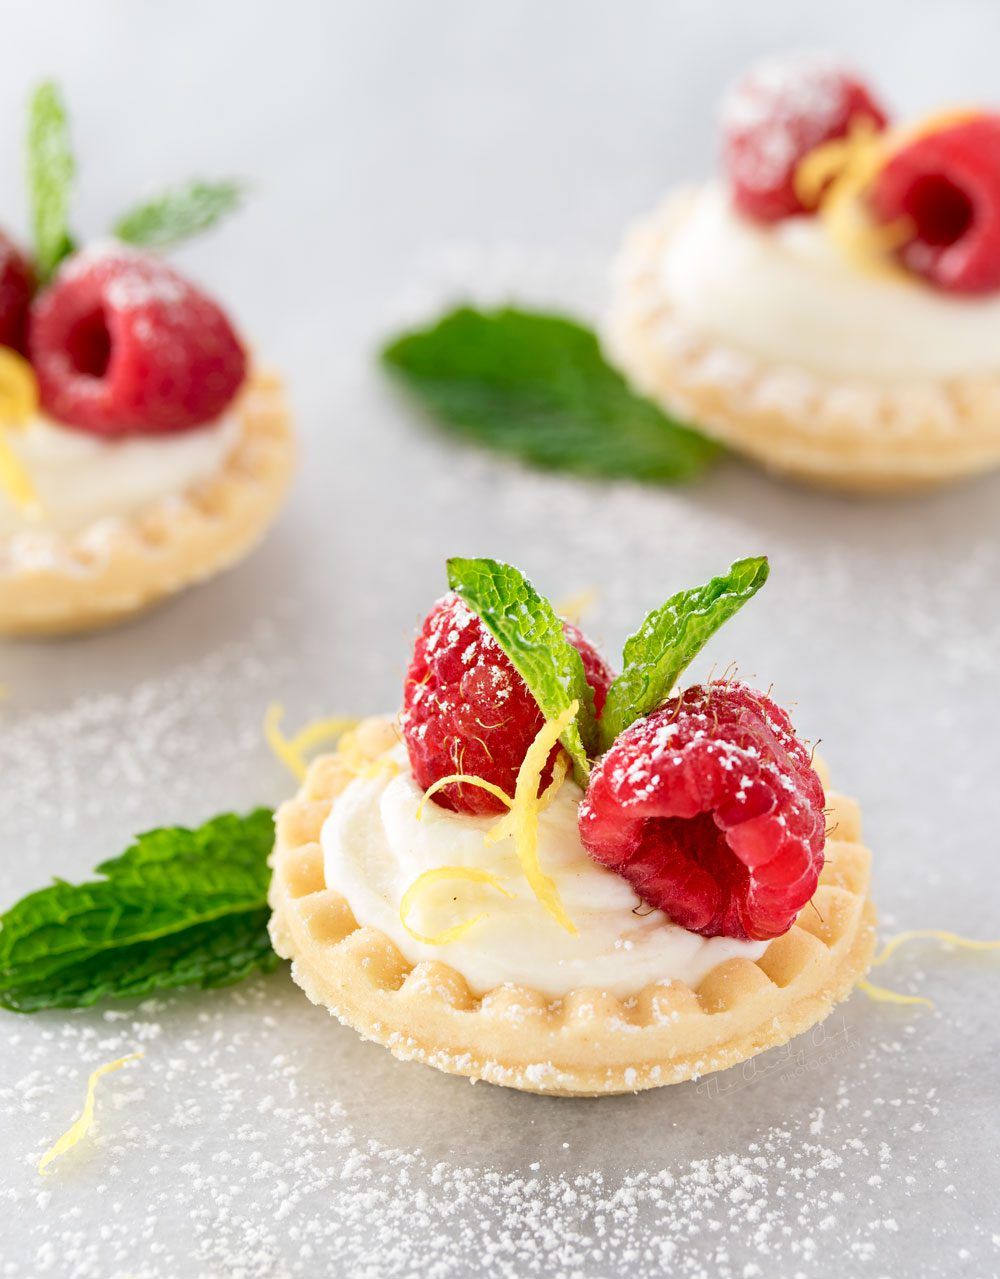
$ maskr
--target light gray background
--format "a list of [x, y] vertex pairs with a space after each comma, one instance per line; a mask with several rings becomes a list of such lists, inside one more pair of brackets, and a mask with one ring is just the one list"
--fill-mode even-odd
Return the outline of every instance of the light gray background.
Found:
[[[282, 798], [290, 784], [263, 746], [258, 726], [267, 701], [280, 697], [294, 722], [318, 713], [362, 713], [396, 703], [413, 627], [442, 587], [446, 553], [486, 553], [520, 562], [550, 595], [597, 587], [589, 628], [614, 651], [645, 608], [746, 553], [770, 552], [774, 575], [764, 594], [715, 641], [696, 673], [731, 661], [794, 706], [802, 732], [821, 739], [840, 788], [862, 797], [884, 924], [997, 936], [996, 825], [998, 596], [997, 479], [907, 502], [855, 502], [793, 490], [730, 462], [691, 492], [603, 486], [528, 474], [425, 431], [380, 379], [372, 353], [391, 328], [464, 293], [554, 303], [597, 316], [620, 229], [676, 179], [710, 171], [720, 87], [754, 55], [786, 47], [828, 47], [856, 57], [902, 114], [996, 96], [1000, 12], [993, 3], [469, 3], [40, 3], [5, 6], [0, 108], [0, 177], [6, 226], [23, 230], [20, 143], [26, 88], [43, 73], [59, 76], [69, 98], [80, 161], [77, 225], [91, 236], [138, 193], [193, 173], [249, 175], [257, 187], [245, 214], [176, 259], [226, 300], [264, 356], [287, 372], [301, 432], [303, 464], [289, 508], [266, 546], [236, 572], [117, 632], [72, 642], [0, 647], [1, 904], [57, 874], [78, 879], [140, 829]], [[305, 1003], [283, 973], [227, 992], [69, 1016], [0, 1017], [0, 1275], [21, 1276], [612, 1274], [929, 1276], [998, 1273], [996, 961], [923, 949], [880, 971], [887, 983], [934, 998], [935, 1013], [851, 1000], [826, 1041], [807, 1041], [765, 1079], [729, 1072], [720, 1091], [693, 1084], [623, 1100], [556, 1102], [469, 1084], [391, 1059]], [[77, 1112], [91, 1067], [139, 1046], [146, 1058], [102, 1084], [94, 1137], [41, 1182], [33, 1162]]]

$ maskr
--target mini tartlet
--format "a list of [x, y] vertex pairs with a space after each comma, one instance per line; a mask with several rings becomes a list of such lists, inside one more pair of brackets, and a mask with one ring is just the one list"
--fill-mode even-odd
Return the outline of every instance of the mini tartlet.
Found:
[[254, 367], [223, 309], [145, 246], [168, 243], [205, 226], [236, 200], [235, 185], [197, 183], [144, 205], [117, 225], [118, 237], [77, 249], [65, 226], [67, 187], [72, 172], [61, 105], [51, 86], [43, 86], [32, 102], [33, 187], [36, 240], [32, 262], [0, 233], [0, 635], [23, 636], [70, 633], [97, 628], [124, 619], [234, 563], [257, 542], [273, 519], [288, 486], [294, 454], [290, 422], [279, 377]]
[[[398, 1057], [521, 1090], [565, 1096], [632, 1092], [721, 1070], [789, 1039], [822, 1019], [865, 973], [873, 953], [875, 917], [857, 806], [825, 789], [784, 713], [767, 697], [730, 680], [671, 693], [678, 669], [764, 579], [760, 561], [742, 561], [725, 577], [669, 600], [626, 645], [624, 672], [617, 679], [578, 629], [558, 626], [551, 608], [514, 569], [491, 561], [450, 561], [451, 594], [435, 605], [418, 638], [400, 719], [366, 719], [333, 754], [314, 760], [297, 795], [279, 809], [270, 898], [272, 942], [309, 998]], [[566, 688], [592, 691], [553, 714]], [[549, 660], [569, 680], [548, 679], [543, 664]]]
[[774, 471], [826, 486], [857, 491], [897, 491], [931, 486], [997, 466], [1000, 457], [1000, 116], [974, 111], [943, 113], [909, 127], [887, 127], [885, 113], [858, 77], [819, 56], [770, 61], [754, 69], [729, 94], [724, 109], [725, 177], [672, 192], [657, 211], [628, 235], [620, 256], [606, 337], [612, 356], [634, 384], [669, 410]]

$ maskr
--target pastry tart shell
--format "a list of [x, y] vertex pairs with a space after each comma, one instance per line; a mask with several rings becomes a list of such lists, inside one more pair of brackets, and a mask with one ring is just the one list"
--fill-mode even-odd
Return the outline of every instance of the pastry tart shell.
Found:
[[99, 521], [76, 533], [34, 530], [0, 538], [0, 636], [43, 636], [87, 631], [110, 625], [142, 611], [186, 587], [210, 577], [239, 560], [259, 541], [272, 521], [288, 488], [294, 457], [292, 430], [280, 379], [271, 373], [253, 371], [234, 408], [242, 429], [223, 465], [212, 475], [179, 493], [149, 504], [132, 515]]
[[[869, 854], [859, 841], [860, 814], [852, 800], [828, 793], [833, 830], [827, 844], [827, 860], [817, 892], [788, 933], [772, 942], [759, 960], [729, 959], [710, 972], [695, 989], [681, 982], [655, 983], [622, 1000], [598, 989], [580, 989], [554, 1000], [533, 989], [507, 985], [476, 995], [458, 971], [439, 961], [409, 963], [385, 933], [357, 923], [346, 900], [325, 879], [320, 834], [323, 822], [352, 775], [339, 755], [328, 755], [314, 761], [298, 794], [278, 810], [270, 896], [272, 941], [277, 952], [292, 962], [292, 976], [310, 998], [365, 1037], [386, 1046], [397, 1058], [422, 1062], [452, 1073], [532, 1092], [564, 1096], [590, 1096], [631, 1092], [686, 1080], [726, 1068], [787, 1041], [822, 1020], [868, 969], [875, 942], [875, 911], [869, 899]], [[376, 718], [361, 725], [355, 742], [374, 760], [397, 740], [391, 721]]]
[[848, 491], [880, 493], [928, 488], [1000, 465], [1000, 377], [926, 381], [907, 385], [826, 379], [800, 366], [765, 362], [694, 329], [672, 306], [661, 281], [663, 256], [690, 200], [690, 191], [673, 193], [655, 213], [628, 233], [619, 257], [605, 337], [609, 355], [635, 387], [670, 412], [769, 469], [814, 484]]

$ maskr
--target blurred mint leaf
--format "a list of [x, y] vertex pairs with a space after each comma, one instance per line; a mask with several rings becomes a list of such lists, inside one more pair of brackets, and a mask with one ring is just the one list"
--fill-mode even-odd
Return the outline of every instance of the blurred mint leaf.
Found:
[[704, 585], [677, 593], [664, 604], [648, 614], [639, 630], [626, 641], [623, 653], [623, 669], [610, 688], [599, 725], [603, 749], [608, 749], [619, 734], [635, 720], [654, 711], [666, 701], [679, 676], [716, 631], [756, 593], [767, 579], [769, 568], [766, 557], [754, 557], [735, 562], [727, 574], [714, 578]]
[[437, 419], [459, 435], [544, 468], [568, 470], [583, 475], [679, 483], [696, 478], [719, 453], [718, 446], [665, 415], [656, 405], [632, 392], [619, 373], [604, 360], [595, 335], [580, 324], [559, 316], [509, 309], [487, 312], [462, 307], [442, 317], [433, 326], [399, 336], [383, 348], [382, 359]]
[[129, 211], [116, 222], [112, 233], [119, 239], [134, 245], [152, 248], [164, 248], [204, 231], [242, 205], [246, 192], [245, 184], [232, 180], [213, 182], [195, 180], [183, 186], [168, 190]]
[[29, 101], [27, 144], [27, 173], [36, 270], [40, 282], [47, 282], [60, 262], [74, 249], [69, 230], [69, 203], [75, 168], [67, 117], [59, 89], [53, 81], [47, 81], [37, 87]]
[[449, 584], [474, 611], [505, 652], [535, 698], [545, 718], [551, 720], [566, 710], [575, 699], [580, 703], [577, 717], [560, 739], [572, 758], [575, 778], [584, 786], [589, 772], [588, 748], [596, 745], [593, 693], [587, 682], [580, 654], [565, 636], [561, 622], [549, 601], [541, 596], [517, 568], [489, 559], [452, 558], [447, 563]]
[[243, 817], [226, 814], [195, 828], [161, 828], [142, 835], [119, 857], [102, 863], [96, 870], [105, 878], [76, 885], [58, 881], [21, 899], [0, 918], [0, 1005], [19, 1011], [48, 1007], [84, 1006], [106, 996], [122, 997], [155, 989], [190, 984], [209, 986], [237, 980], [251, 970], [273, 966], [266, 930], [267, 861], [273, 842], [273, 816], [268, 809], [258, 809]]

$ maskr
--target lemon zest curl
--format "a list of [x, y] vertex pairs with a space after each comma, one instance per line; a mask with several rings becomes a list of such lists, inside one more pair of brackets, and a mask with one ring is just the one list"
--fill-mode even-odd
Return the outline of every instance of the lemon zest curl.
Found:
[[31, 519], [38, 519], [44, 514], [36, 489], [27, 469], [8, 439], [8, 432], [26, 425], [37, 414], [39, 401], [37, 382], [31, 365], [21, 355], [9, 348], [0, 347], [0, 489], [4, 490], [14, 505]]
[[438, 779], [424, 791], [423, 795], [416, 811], [416, 819], [421, 821], [427, 801], [446, 786], [454, 784], [468, 785], [477, 787], [491, 794], [509, 808], [513, 808], [514, 800], [499, 786], [473, 774], [455, 773]]
[[357, 719], [342, 717], [323, 718], [309, 722], [291, 737], [286, 736], [280, 727], [284, 714], [284, 708], [280, 703], [274, 702], [267, 707], [263, 728], [266, 741], [274, 754], [300, 782], [306, 777], [309, 761], [308, 756], [317, 746], [338, 741], [357, 726]]
[[569, 767], [565, 754], [562, 750], [555, 760], [552, 779], [541, 796], [538, 792], [542, 774], [552, 751], [564, 730], [574, 721], [579, 709], [579, 701], [574, 701], [555, 719], [545, 721], [527, 751], [518, 772], [513, 798], [497, 785], [474, 775], [457, 773], [438, 779], [424, 793], [416, 812], [417, 820], [421, 819], [427, 800], [444, 787], [451, 784], [475, 785], [493, 795], [510, 810], [483, 836], [486, 845], [492, 845], [504, 838], [511, 837], [523, 873], [540, 904], [557, 923], [573, 936], [579, 931], [564, 909], [555, 882], [542, 870], [538, 855], [538, 816], [552, 801], [565, 779]]
[[[569, 756], [562, 750], [555, 760], [551, 781], [538, 799], [538, 813], [542, 812], [549, 807], [565, 780], [569, 770]], [[484, 843], [489, 846], [514, 835], [514, 801], [508, 801], [512, 811], [501, 818], [484, 836]]]
[[933, 1001], [923, 996], [907, 995], [899, 993], [885, 987], [876, 985], [866, 980], [859, 980], [857, 984], [857, 988], [875, 1002], [883, 1002], [902, 1005], [922, 1005], [932, 1008], [934, 1007]]
[[399, 910], [400, 921], [408, 933], [417, 940], [429, 945], [444, 945], [452, 943], [460, 939], [485, 917], [484, 912], [433, 935], [419, 933], [408, 924], [407, 919], [417, 898], [428, 888], [444, 880], [460, 880], [488, 885], [510, 899], [515, 895], [502, 884], [498, 877], [481, 868], [456, 866], [441, 866], [425, 871], [410, 884], [402, 895]]
[[540, 903], [559, 925], [572, 935], [578, 935], [578, 930], [565, 911], [554, 881], [541, 868], [538, 856], [538, 818], [542, 802], [538, 794], [541, 776], [552, 749], [558, 742], [561, 735], [577, 716], [579, 704], [575, 699], [559, 716], [544, 723], [529, 748], [518, 772], [513, 805], [509, 814], [516, 853], [524, 875]]
[[134, 1052], [100, 1066], [93, 1071], [88, 1078], [86, 1096], [81, 1113], [70, 1127], [41, 1157], [36, 1169], [40, 1175], [47, 1175], [47, 1169], [52, 1162], [80, 1142], [87, 1134], [94, 1120], [96, 1090], [99, 1080], [104, 1076], [120, 1069], [129, 1062], [144, 1057], [142, 1052]]
[[[882, 948], [873, 958], [871, 966], [875, 968], [887, 962], [900, 947], [915, 941], [936, 941], [949, 948], [973, 951], [990, 951], [1000, 949], [1000, 941], [970, 939], [946, 930], [925, 929], [902, 932], [887, 939]], [[906, 1005], [922, 1005], [933, 1008], [933, 1001], [923, 996], [905, 995], [866, 981], [857, 982], [859, 990], [875, 1001]]]
[[848, 134], [817, 145], [801, 159], [793, 174], [794, 191], [806, 209], [816, 209], [827, 233], [843, 254], [865, 273], [912, 281], [912, 277], [891, 256], [915, 234], [912, 219], [903, 217], [882, 225], [874, 221], [864, 202], [872, 184], [891, 158], [906, 145], [978, 115], [974, 109], [961, 107], [935, 113], [906, 128], [880, 131], [871, 119], [863, 116], [850, 124]]
[[928, 929], [929, 930], [913, 930], [900, 933], [889, 938], [872, 961], [872, 967], [876, 967], [886, 962], [899, 947], [913, 941], [928, 940], [938, 941], [946, 947], [974, 951], [1000, 950], [1000, 940], [981, 940], [966, 938], [949, 931]]

